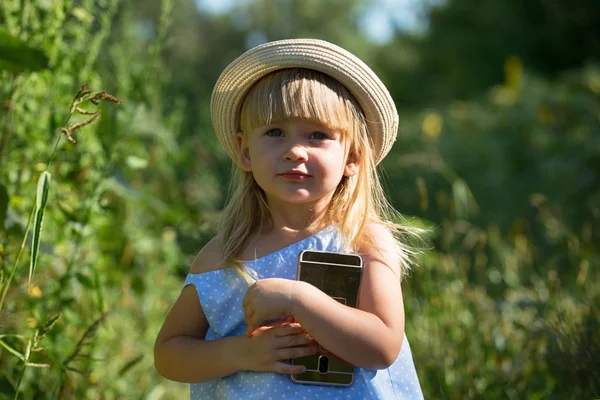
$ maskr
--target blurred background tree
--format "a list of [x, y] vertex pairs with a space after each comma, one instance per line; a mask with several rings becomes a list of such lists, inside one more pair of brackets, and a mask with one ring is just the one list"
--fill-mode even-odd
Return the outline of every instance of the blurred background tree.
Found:
[[[226, 194], [230, 162], [217, 143], [210, 124], [209, 107], [211, 89], [223, 68], [246, 49], [269, 40], [311, 36], [337, 43], [358, 55], [380, 75], [396, 101], [402, 118], [399, 139], [381, 169], [393, 204], [415, 224], [430, 227], [432, 248], [423, 255], [404, 284], [408, 334], [426, 398], [538, 399], [593, 398], [600, 396], [600, 282], [598, 278], [600, 226], [600, 3], [590, 0], [517, 1], [265, 0], [215, 2], [186, 0], [64, 0], [29, 2], [3, 0], [0, 6], [0, 174], [0, 281], [7, 294], [0, 308], [0, 396], [13, 399], [18, 389], [22, 398], [179, 398], [188, 387], [159, 378], [152, 365], [152, 343], [166, 312], [177, 295], [192, 258], [211, 236]], [[123, 104], [100, 104], [101, 118], [76, 132], [76, 145], [61, 139], [53, 163], [49, 162], [75, 94], [85, 81], [94, 90], [105, 90], [123, 100]], [[31, 238], [23, 242], [30, 211], [36, 201], [36, 183], [43, 170], [52, 174], [38, 263], [31, 285], [27, 280]], [[27, 249], [17, 264], [21, 242]]]

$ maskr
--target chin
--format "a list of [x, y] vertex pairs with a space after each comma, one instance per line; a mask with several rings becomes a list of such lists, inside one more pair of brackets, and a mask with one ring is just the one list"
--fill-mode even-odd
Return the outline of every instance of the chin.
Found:
[[328, 195], [326, 194], [320, 195], [300, 193], [295, 194], [289, 194], [279, 197], [278, 196], [279, 200], [295, 204], [313, 204], [317, 202], [322, 201]]
[[315, 200], [311, 197], [298, 195], [300, 196], [285, 196], [284, 198], [280, 198], [281, 201], [284, 201], [289, 203], [300, 204], [309, 203]]

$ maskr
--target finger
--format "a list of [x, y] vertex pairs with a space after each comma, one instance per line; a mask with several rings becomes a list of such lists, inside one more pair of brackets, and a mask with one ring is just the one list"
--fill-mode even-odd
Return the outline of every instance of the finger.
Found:
[[278, 349], [275, 354], [278, 360], [288, 360], [307, 356], [315, 354], [317, 350], [315, 346], [303, 346], [301, 347], [290, 347], [286, 348]]
[[282, 362], [275, 362], [273, 366], [274, 368], [273, 367], [274, 372], [277, 372], [281, 374], [297, 374], [302, 373], [306, 371], [306, 367], [302, 365], [294, 365]]
[[252, 320], [253, 314], [251, 313], [244, 315], [244, 319], [245, 321], [248, 326], [252, 325]]
[[260, 328], [259, 324], [254, 323], [252, 319], [252, 318], [248, 319], [247, 322], [248, 326], [247, 333], [250, 335], [259, 328]]
[[281, 325], [287, 323], [283, 320], [282, 320], [276, 319], [278, 320], [264, 321], [261, 323], [261, 327], [265, 327], [274, 328]]
[[254, 324], [253, 326], [252, 320], [254, 313], [255, 312], [251, 309], [247, 310], [246, 309], [245, 317], [245, 321], [248, 326], [247, 333], [249, 335], [254, 332], [257, 328]]
[[[262, 324], [261, 324], [263, 320], [262, 319], [259, 315], [258, 313], [255, 313], [245, 319], [248, 326], [247, 333], [250, 334], [259, 329], [259, 328], [263, 328]], [[268, 329], [267, 330], [272, 327], [266, 326], [264, 327]]]
[[295, 324], [295, 321], [291, 320], [291, 318], [287, 317], [283, 319], [270, 320], [272, 321], [270, 321], [261, 323], [261, 327], [268, 327], [273, 328], [285, 325]]
[[313, 347], [318, 348], [318, 346], [311, 338], [304, 334], [298, 334], [296, 335], [292, 335], [284, 336], [276, 338], [276, 342], [275, 343], [277, 348], [284, 348], [300, 346], [313, 345]]
[[256, 328], [254, 328], [250, 326], [249, 325], [246, 331], [246, 335], [248, 336], [252, 336], [259, 330]]
[[271, 327], [267, 326], [260, 326], [254, 330], [250, 333], [249, 334], [247, 329], [247, 335], [250, 336], [257, 336], [265, 333], [271, 329]]
[[300, 324], [294, 323], [292, 324], [286, 324], [278, 326], [272, 329], [273, 334], [276, 336], [280, 336], [297, 335], [305, 332], [304, 331], [304, 330]]

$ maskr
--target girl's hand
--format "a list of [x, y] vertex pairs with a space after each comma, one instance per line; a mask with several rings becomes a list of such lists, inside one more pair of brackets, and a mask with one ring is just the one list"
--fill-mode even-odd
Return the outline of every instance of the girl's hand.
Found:
[[245, 320], [248, 325], [248, 334], [250, 334], [261, 325], [264, 321], [273, 320], [291, 315], [292, 311], [294, 288], [298, 281], [276, 278], [269, 278], [255, 282], [248, 290], [244, 297], [242, 305], [245, 313]]
[[294, 322], [286, 322], [273, 326], [262, 326], [255, 330], [251, 336], [244, 336], [245, 342], [243, 353], [242, 370], [267, 371], [277, 372], [283, 374], [295, 374], [304, 372], [307, 369], [301, 365], [292, 365], [282, 361], [311, 355], [316, 353], [317, 346], [300, 325]]

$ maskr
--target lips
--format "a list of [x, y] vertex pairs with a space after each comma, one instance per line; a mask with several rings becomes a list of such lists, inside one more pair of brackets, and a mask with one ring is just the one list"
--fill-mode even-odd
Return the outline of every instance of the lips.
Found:
[[301, 171], [287, 171], [278, 175], [284, 178], [284, 179], [300, 181], [309, 177], [311, 176]]

